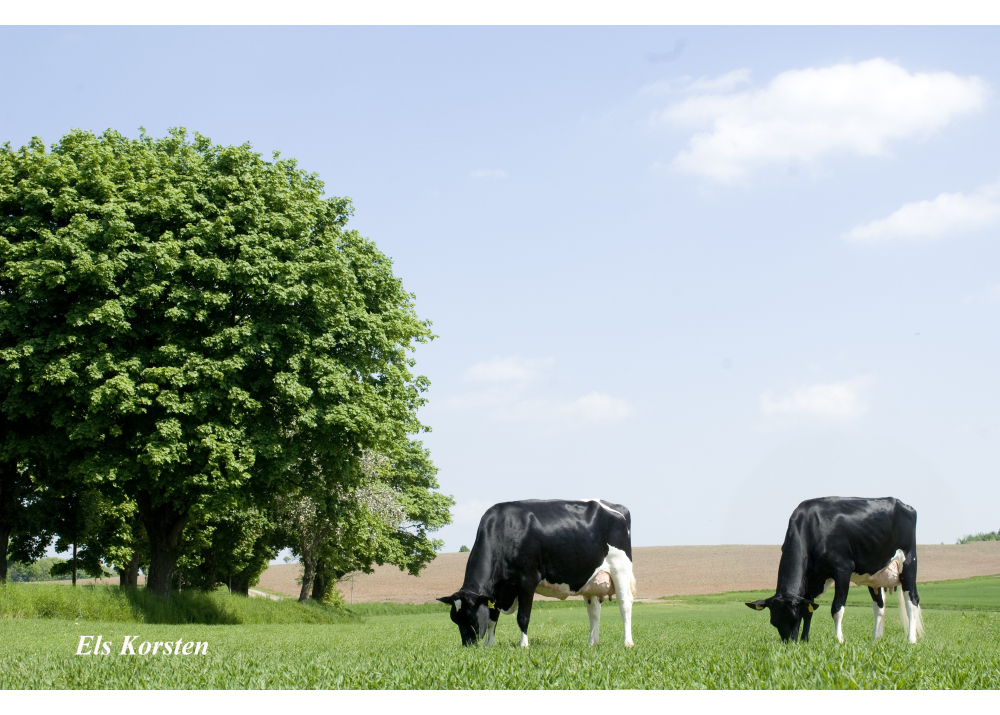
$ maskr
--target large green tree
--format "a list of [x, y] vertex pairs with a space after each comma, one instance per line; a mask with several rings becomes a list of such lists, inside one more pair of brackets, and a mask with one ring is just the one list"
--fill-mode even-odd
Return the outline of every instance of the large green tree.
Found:
[[374, 244], [345, 226], [353, 210], [347, 198], [324, 198], [320, 178], [298, 169], [295, 160], [266, 161], [249, 146], [222, 146], [178, 128], [162, 138], [71, 131], [49, 150], [37, 137], [22, 148], [0, 147], [0, 386], [3, 412], [12, 421], [31, 418], [45, 427], [38, 446], [80, 488], [118, 494], [134, 503], [149, 541], [148, 587], [165, 595], [171, 589], [182, 534], [191, 517], [239, 490], [276, 494], [302, 489], [309, 474], [294, 468], [305, 460], [317, 461], [327, 475], [349, 474], [362, 451], [400, 442], [422, 429], [415, 415], [428, 381], [411, 373], [413, 344], [431, 338], [430, 324], [417, 318], [412, 299]]

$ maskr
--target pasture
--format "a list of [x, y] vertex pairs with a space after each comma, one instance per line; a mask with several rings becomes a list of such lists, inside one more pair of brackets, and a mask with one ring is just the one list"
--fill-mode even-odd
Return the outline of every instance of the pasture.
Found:
[[[263, 616], [243, 616], [240, 624], [166, 623], [55, 618], [16, 618], [6, 609], [0, 619], [0, 688], [447, 688], [1000, 688], [1000, 577], [919, 584], [927, 634], [915, 647], [905, 643], [893, 596], [889, 604], [885, 638], [873, 643], [870, 639], [873, 618], [866, 589], [852, 589], [844, 621], [845, 645], [833, 643], [828, 592], [814, 622], [810, 644], [781, 644], [765, 613], [750, 611], [742, 602], [769, 594], [752, 592], [686, 597], [636, 604], [633, 614], [634, 649], [624, 650], [617, 605], [604, 603], [600, 646], [588, 648], [586, 610], [580, 601], [536, 603], [529, 632], [532, 645], [526, 651], [517, 647], [519, 633], [513, 616], [501, 616], [494, 648], [463, 648], [444, 605], [359, 604], [347, 615], [313, 613], [298, 604], [239, 599], [243, 614], [263, 608], [285, 623], [262, 623]], [[150, 641], [196, 640], [210, 642], [208, 655], [172, 657], [154, 656], [75, 656], [80, 635], [100, 635], [118, 644], [126, 633]], [[138, 618], [136, 610], [118, 609], [103, 617]], [[315, 621], [292, 623], [292, 608], [303, 609], [298, 617]]]

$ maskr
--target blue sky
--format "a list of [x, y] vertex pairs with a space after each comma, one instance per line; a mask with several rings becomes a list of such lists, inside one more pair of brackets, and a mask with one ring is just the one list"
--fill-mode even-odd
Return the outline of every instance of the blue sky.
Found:
[[276, 149], [325, 179], [328, 194], [351, 196], [357, 209], [351, 224], [385, 251], [440, 338], [416, 351], [418, 370], [433, 382], [422, 417], [443, 490], [456, 497], [455, 523], [441, 531], [448, 552], [472, 543], [480, 514], [492, 503], [513, 499], [603, 497], [632, 509], [634, 545], [781, 542], [789, 513], [801, 499], [822, 495], [897, 496], [918, 509], [920, 543], [950, 542], [967, 533], [1000, 528], [1000, 350], [997, 328], [1000, 305], [1000, 107], [1000, 37], [996, 28], [713, 28], [705, 27], [523, 28], [2, 28], [0, 139], [19, 147], [36, 134], [51, 144], [72, 127], [161, 135], [174, 125], [198, 131], [221, 143], [249, 143], [266, 156]]

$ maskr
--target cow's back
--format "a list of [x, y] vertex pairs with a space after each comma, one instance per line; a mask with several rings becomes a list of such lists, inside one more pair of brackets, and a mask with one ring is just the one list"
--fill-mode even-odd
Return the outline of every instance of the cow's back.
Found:
[[911, 554], [916, 546], [915, 540], [916, 510], [893, 497], [871, 499], [851, 497], [824, 497], [804, 501], [794, 510], [790, 518], [783, 551], [789, 550], [791, 539], [800, 541], [810, 561], [822, 561], [831, 555], [846, 556], [853, 559], [857, 573], [873, 573], [885, 567], [898, 548]]

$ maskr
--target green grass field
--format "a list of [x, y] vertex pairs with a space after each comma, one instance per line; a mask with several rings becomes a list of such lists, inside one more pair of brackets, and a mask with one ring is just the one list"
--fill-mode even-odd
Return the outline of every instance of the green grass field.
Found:
[[[877, 643], [870, 640], [873, 618], [866, 589], [853, 589], [844, 621], [845, 645], [834, 644], [828, 608], [817, 612], [809, 644], [781, 644], [765, 613], [750, 611], [741, 602], [766, 595], [762, 592], [689, 597], [635, 605], [633, 619], [634, 649], [624, 650], [617, 606], [605, 602], [599, 647], [587, 647], [588, 621], [582, 601], [536, 604], [529, 633], [531, 648], [517, 648], [519, 633], [513, 616], [501, 616], [495, 648], [463, 648], [443, 605], [407, 606], [362, 603], [349, 614], [287, 602], [239, 599], [214, 594], [203, 597], [217, 604], [200, 613], [217, 624], [188, 622], [197, 609], [175, 606], [171, 617], [154, 623], [140, 607], [127, 606], [97, 589], [79, 600], [104, 599], [120, 605], [95, 614], [102, 618], [15, 617], [10, 605], [20, 603], [21, 615], [28, 615], [27, 602], [40, 599], [38, 592], [11, 596], [9, 591], [45, 588], [71, 590], [65, 586], [11, 585], [0, 600], [0, 688], [686, 688], [1000, 688], [1000, 577], [919, 585], [927, 635], [915, 647], [905, 643], [894, 595], [888, 604], [885, 636]], [[208, 656], [75, 656], [80, 635], [99, 635], [119, 646], [124, 635], [139, 635], [138, 641], [208, 641]], [[282, 623], [261, 623], [268, 618], [282, 619]]]

